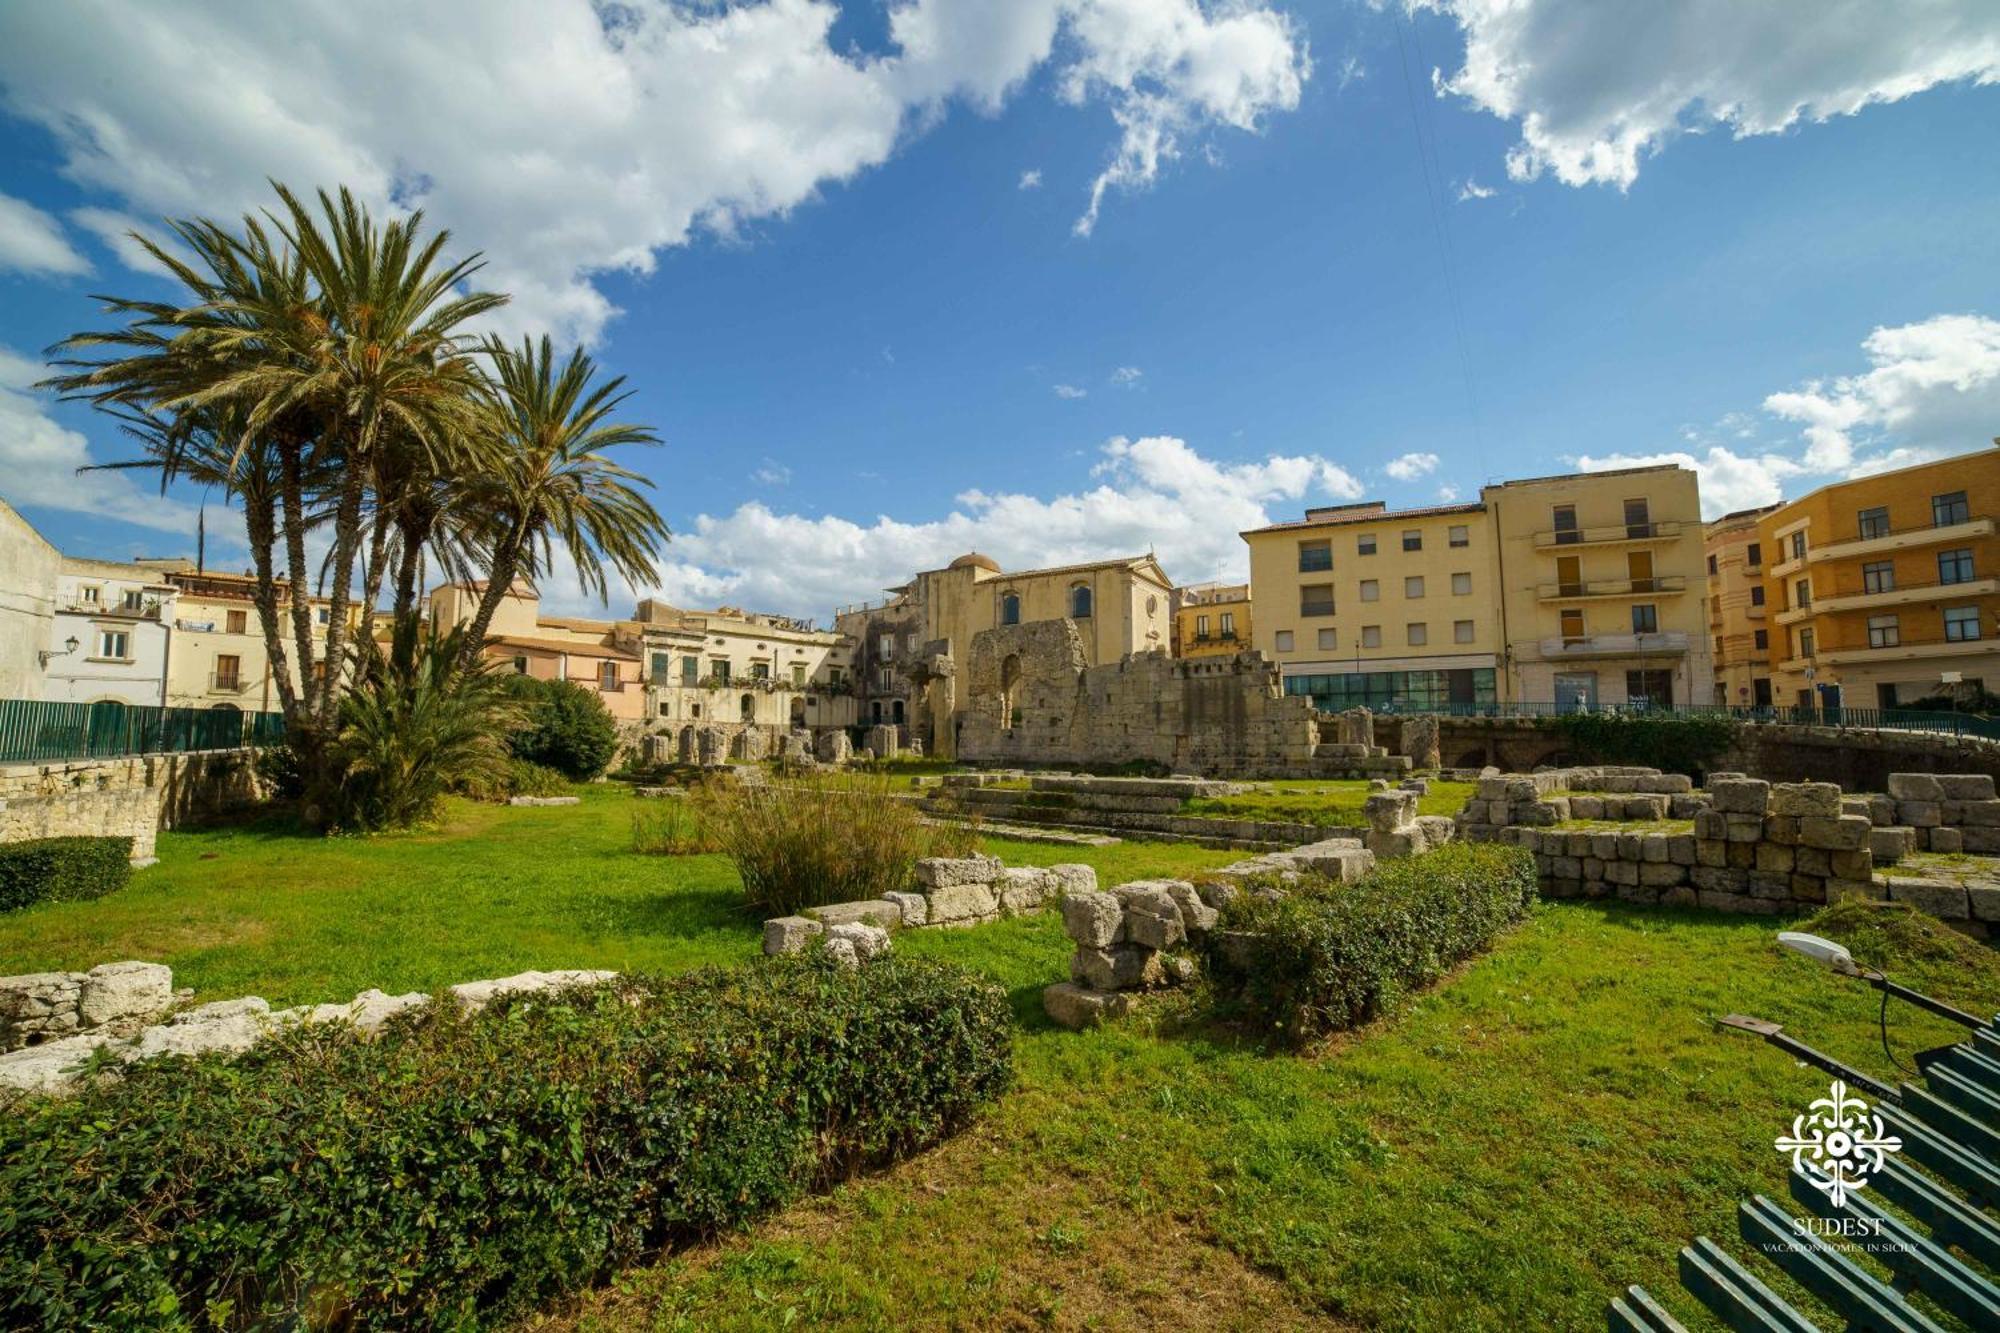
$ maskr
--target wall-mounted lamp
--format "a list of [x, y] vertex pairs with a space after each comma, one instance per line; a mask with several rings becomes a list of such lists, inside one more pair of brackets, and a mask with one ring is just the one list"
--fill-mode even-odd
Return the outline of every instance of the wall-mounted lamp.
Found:
[[43, 650], [38, 653], [40, 666], [45, 669], [49, 662], [55, 657], [71, 655], [75, 653], [80, 646], [80, 640], [72, 635], [66, 642], [65, 650], [59, 653], [52, 650]]

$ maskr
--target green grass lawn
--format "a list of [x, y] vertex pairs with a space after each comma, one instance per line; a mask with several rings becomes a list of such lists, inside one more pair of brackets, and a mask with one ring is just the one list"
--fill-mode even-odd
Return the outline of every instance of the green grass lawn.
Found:
[[[1182, 804], [1183, 814], [1309, 824], [1325, 827], [1354, 827], [1366, 824], [1361, 810], [1369, 791], [1366, 780], [1306, 780], [1290, 779], [1259, 784], [1267, 789], [1233, 796], [1193, 798]], [[1432, 780], [1429, 792], [1419, 799], [1419, 815], [1456, 815], [1477, 788], [1475, 783]]]
[[[1735, 1250], [1732, 1208], [1750, 1191], [1783, 1196], [1783, 1168], [1771, 1141], [1825, 1086], [1825, 1077], [1713, 1022], [1725, 1012], [1755, 1013], [1880, 1077], [1891, 1073], [1875, 1041], [1875, 994], [1774, 948], [1771, 921], [1588, 903], [1548, 904], [1491, 952], [1373, 1026], [1304, 1056], [1274, 1055], [1172, 1013], [1087, 1034], [1055, 1030], [1041, 1014], [1040, 987], [1065, 975], [1069, 946], [1051, 914], [964, 931], [904, 933], [898, 949], [963, 962], [1007, 986], [1019, 1020], [1017, 1088], [959, 1138], [889, 1171], [862, 1177], [711, 1244], [665, 1258], [539, 1323], [592, 1328], [843, 1326], [1601, 1328], [1604, 1300], [1636, 1279], [1692, 1317], [1674, 1282], [1675, 1251], [1699, 1231]], [[125, 956], [165, 961], [206, 1000], [253, 992], [282, 1003], [345, 998], [360, 988], [423, 989], [535, 967], [679, 968], [754, 957], [759, 933], [720, 857], [655, 858], [626, 851], [631, 798], [620, 788], [591, 788], [579, 808], [515, 809], [457, 804], [436, 833], [322, 842], [259, 828], [164, 835], [161, 864], [109, 899], [0, 916], [0, 972], [81, 967]], [[1949, 933], [1900, 954], [1894, 976], [1981, 1012], [2000, 1008], [2000, 965]], [[1169, 843], [1077, 849], [992, 842], [1009, 864], [1091, 861], [1107, 883], [1225, 862], [1233, 855]], [[1957, 1031], [1899, 1007], [1891, 1030], [1904, 1057]]]

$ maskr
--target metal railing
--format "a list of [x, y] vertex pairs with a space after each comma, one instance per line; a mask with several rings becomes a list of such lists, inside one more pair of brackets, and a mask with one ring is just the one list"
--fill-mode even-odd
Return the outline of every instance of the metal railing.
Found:
[[1422, 706], [1370, 705], [1377, 712], [1475, 718], [1536, 718], [1584, 712], [1695, 718], [1724, 718], [1749, 724], [1773, 724], [1883, 731], [1904, 731], [2000, 740], [2000, 718], [1939, 710], [1887, 709], [1836, 706], [1822, 708], [1776, 705], [1664, 705], [1641, 701], [1617, 705], [1583, 705], [1573, 702], [1522, 702], [1504, 703], [1452, 703]]
[[1546, 583], [1537, 585], [1538, 600], [1557, 600], [1584, 597], [1677, 594], [1686, 591], [1686, 578], [1678, 574], [1646, 578]]
[[1683, 532], [1683, 524], [1678, 520], [1629, 520], [1623, 523], [1585, 528], [1581, 527], [1558, 528], [1534, 532], [1533, 544], [1536, 549], [1633, 541], [1676, 540]]
[[247, 712], [232, 708], [163, 707], [107, 702], [89, 704], [22, 700], [0, 700], [0, 763], [30, 763], [261, 746], [277, 742], [283, 737], [283, 718], [279, 713]]

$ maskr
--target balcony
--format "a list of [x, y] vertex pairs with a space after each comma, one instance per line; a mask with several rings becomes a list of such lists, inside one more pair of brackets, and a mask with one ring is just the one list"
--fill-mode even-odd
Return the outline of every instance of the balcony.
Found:
[[1895, 643], [1877, 646], [1861, 645], [1819, 649], [1818, 660], [1831, 665], [1888, 663], [1933, 658], [1957, 658], [2000, 653], [2000, 639], [1990, 638], [1954, 640], [1930, 638], [1921, 640], [1901, 639]]
[[1677, 520], [1662, 520], [1639, 523], [1623, 523], [1612, 526], [1550, 530], [1535, 533], [1532, 540], [1536, 550], [1547, 550], [1562, 548], [1675, 542], [1682, 536], [1684, 524]]
[[1545, 660], [1568, 661], [1598, 658], [1667, 657], [1683, 656], [1688, 652], [1689, 642], [1686, 632], [1668, 631], [1639, 634], [1604, 634], [1547, 638], [1540, 641], [1540, 653]]
[[1537, 599], [1543, 602], [1646, 597], [1666, 597], [1682, 595], [1686, 590], [1685, 576], [1673, 575], [1643, 579], [1605, 580], [1563, 583], [1548, 583], [1537, 585]]
[[145, 598], [136, 602], [124, 600], [108, 603], [91, 602], [80, 599], [71, 599], [62, 607], [65, 612], [106, 619], [157, 620], [161, 619], [162, 603], [159, 598]]
[[1809, 549], [1806, 558], [1809, 563], [1866, 556], [1938, 544], [1965, 542], [1992, 536], [1995, 529], [1994, 518], [1978, 517], [1965, 522], [1938, 526], [1932, 525], [1892, 530], [1876, 536], [1829, 542]]
[[1900, 586], [1869, 592], [1852, 593], [1823, 597], [1815, 604], [1823, 611], [1857, 611], [1951, 599], [2000, 595], [2000, 578], [1989, 577], [1948, 583], [1933, 582]]
[[1809, 604], [1782, 609], [1773, 618], [1779, 626], [1790, 626], [1811, 618], [1815, 609], [1814, 604]]
[[229, 673], [218, 672], [211, 674], [208, 693], [232, 695], [242, 693], [247, 686], [247, 681], [238, 673]]

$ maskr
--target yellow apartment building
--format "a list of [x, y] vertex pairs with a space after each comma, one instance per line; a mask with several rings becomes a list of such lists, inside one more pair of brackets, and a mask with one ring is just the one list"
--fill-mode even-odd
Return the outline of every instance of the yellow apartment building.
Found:
[[1249, 548], [1252, 596], [1258, 609], [1252, 644], [1279, 667], [1285, 692], [1310, 696], [1325, 711], [1364, 706], [1378, 710], [1420, 711], [1452, 705], [1488, 705], [1498, 701], [1502, 642], [1495, 613], [1498, 584], [1492, 530], [1486, 506], [1478, 502], [1394, 511], [1375, 501], [1308, 509], [1304, 518], [1241, 533]]
[[1172, 634], [1173, 656], [1187, 658], [1233, 654], [1251, 646], [1251, 605], [1249, 584], [1210, 583], [1183, 586], [1173, 592], [1175, 609]]
[[1993, 517], [2000, 512], [2000, 450], [1992, 449], [1829, 485], [1772, 510], [1757, 523], [1767, 560], [1765, 583], [1775, 622], [1773, 684], [1778, 703], [1808, 706], [1897, 707], [1956, 690], [2000, 691], [2000, 554]]
[[[247, 712], [277, 711], [282, 705], [253, 598], [257, 580], [251, 575], [197, 570], [189, 560], [142, 561], [160, 570], [176, 591], [167, 666], [167, 703], [173, 707], [238, 708]], [[330, 604], [316, 597], [310, 601], [315, 674], [325, 670], [325, 637], [330, 624]], [[281, 591], [279, 608], [287, 652], [287, 667], [295, 687], [301, 678], [294, 656], [289, 600]], [[359, 609], [349, 607], [349, 627], [359, 626]]]
[[1644, 699], [1656, 704], [1707, 704], [1714, 698], [1703, 530], [1696, 473], [1681, 466], [1665, 465], [1507, 481], [1481, 488], [1495, 540], [1506, 698], [1580, 708], [1621, 706]]
[[1774, 701], [1771, 668], [1771, 620], [1764, 577], [1764, 546], [1758, 531], [1759, 520], [1779, 506], [1773, 505], [1730, 513], [1705, 525], [1704, 535], [1709, 589], [1709, 621], [1715, 680], [1715, 702], [1741, 706], [1770, 706]]

